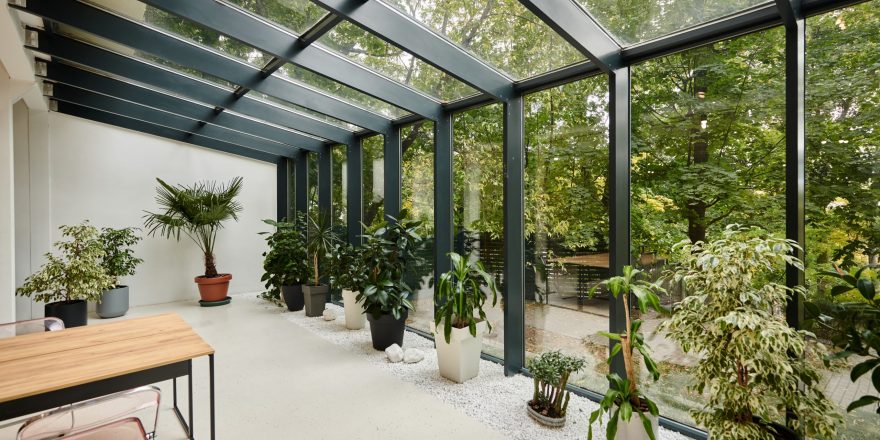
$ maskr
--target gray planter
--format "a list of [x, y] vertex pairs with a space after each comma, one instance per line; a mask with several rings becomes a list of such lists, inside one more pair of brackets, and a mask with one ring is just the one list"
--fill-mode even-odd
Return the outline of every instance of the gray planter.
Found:
[[101, 299], [96, 306], [96, 312], [99, 317], [104, 318], [114, 318], [122, 316], [126, 314], [129, 308], [129, 286], [117, 286], [116, 288], [103, 291], [101, 295]]
[[530, 417], [538, 422], [543, 425], [553, 428], [560, 428], [564, 426], [566, 421], [566, 417], [556, 418], [545, 416], [534, 410], [527, 403], [527, 410]]
[[327, 285], [320, 285], [316, 286], [308, 285], [302, 285], [305, 307], [305, 315], [309, 317], [318, 317], [322, 316], [324, 310], [329, 288]]

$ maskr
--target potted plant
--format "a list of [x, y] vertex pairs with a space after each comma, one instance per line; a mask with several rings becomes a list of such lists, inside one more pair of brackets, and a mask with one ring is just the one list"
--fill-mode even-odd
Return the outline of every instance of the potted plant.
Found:
[[327, 254], [337, 239], [330, 223], [330, 216], [322, 212], [315, 218], [309, 216], [309, 225], [307, 239], [307, 247], [312, 276], [308, 284], [303, 285], [303, 292], [305, 303], [305, 315], [311, 317], [317, 317], [322, 316], [329, 291], [329, 286], [320, 282], [320, 268], [322, 262], [326, 262]]
[[[483, 335], [492, 329], [482, 308], [491, 293], [493, 307], [497, 302], [497, 289], [492, 275], [487, 273], [481, 261], [471, 257], [465, 258], [454, 252], [449, 254], [451, 261], [451, 270], [441, 275], [435, 294], [435, 309], [434, 320], [436, 329], [435, 340], [439, 368], [441, 376], [459, 383], [462, 383], [479, 375], [479, 369]], [[442, 333], [443, 337], [438, 337]]]
[[[642, 360], [653, 380], [658, 380], [660, 375], [657, 365], [651, 357], [640, 329], [643, 321], [632, 319], [630, 308], [631, 295], [635, 297], [641, 314], [646, 314], [649, 308], [665, 314], [658, 297], [664, 290], [659, 284], [646, 281], [644, 272], [626, 265], [623, 269], [623, 275], [610, 278], [592, 289], [590, 295], [594, 295], [599, 286], [604, 286], [616, 298], [622, 298], [625, 321], [625, 331], [621, 333], [599, 332], [604, 336], [618, 343], [610, 350], [607, 362], [610, 365], [615, 356], [622, 356], [627, 379], [623, 379], [618, 374], [612, 373], [606, 376], [609, 381], [609, 388], [600, 403], [598, 409], [591, 413], [588, 440], [593, 436], [592, 426], [604, 413], [610, 415], [606, 435], [609, 440], [617, 438], [626, 440], [641, 439], [655, 439], [658, 428], [658, 419], [659, 413], [657, 405], [638, 391], [638, 379], [633, 356], [636, 351], [641, 354]], [[635, 413], [638, 417], [632, 418]]]
[[99, 238], [105, 253], [101, 261], [102, 266], [107, 274], [111, 277], [112, 283], [111, 288], [103, 291], [96, 306], [96, 314], [102, 318], [112, 318], [123, 316], [129, 308], [129, 287], [119, 284], [119, 277], [134, 275], [136, 267], [144, 260], [135, 257], [131, 247], [140, 241], [141, 237], [135, 234], [135, 228], [128, 227], [119, 229], [109, 228], [102, 228]]
[[362, 329], [366, 323], [366, 315], [363, 306], [357, 299], [358, 293], [362, 291], [364, 282], [366, 278], [364, 264], [360, 254], [362, 249], [346, 243], [336, 243], [329, 255], [329, 263], [331, 271], [331, 286], [341, 289], [345, 316], [345, 325], [347, 329], [354, 330]]
[[[792, 289], [773, 281], [783, 272], [786, 264], [803, 270], [803, 263], [791, 253], [798, 245], [790, 240], [768, 236], [760, 229], [730, 225], [722, 233], [720, 238], [712, 242], [680, 243], [676, 247], [678, 265], [667, 275], [670, 282], [680, 283], [686, 294], [685, 298], [674, 306], [672, 317], [660, 327], [687, 352], [696, 354], [699, 360], [693, 374], [693, 390], [707, 397], [704, 410], [691, 412], [695, 421], [709, 431], [713, 439], [773, 439], [798, 438], [802, 435], [823, 438], [836, 438], [835, 431], [842, 418], [835, 408], [835, 404], [824, 396], [819, 373], [808, 363], [801, 361], [810, 332], [795, 329], [787, 325], [783, 311], [790, 296], [803, 294], [803, 287]], [[776, 423], [787, 419], [792, 423], [787, 426]]]
[[205, 269], [204, 275], [195, 277], [195, 281], [198, 285], [201, 298], [200, 303], [203, 307], [228, 303], [228, 288], [232, 275], [218, 273], [215, 264], [214, 248], [218, 232], [227, 220], [237, 220], [242, 207], [235, 199], [240, 193], [242, 186], [242, 177], [235, 177], [227, 185], [209, 181], [202, 181], [189, 186], [179, 185], [171, 186], [157, 177], [158, 184], [156, 201], [164, 210], [158, 213], [146, 212], [145, 226], [151, 236], [158, 234], [167, 238], [173, 238], [179, 241], [182, 233], [191, 239], [203, 253]]
[[261, 279], [265, 284], [267, 291], [262, 294], [264, 298], [280, 303], [282, 298], [289, 311], [298, 311], [303, 309], [304, 301], [302, 285], [309, 277], [309, 259], [304, 236], [302, 228], [291, 222], [267, 219], [263, 222], [274, 227], [275, 231], [271, 233], [261, 232], [266, 238], [269, 250], [263, 253], [264, 259], [263, 265], [264, 273]]
[[55, 246], [59, 252], [58, 256], [48, 252], [45, 256], [48, 261], [35, 273], [29, 276], [21, 287], [17, 289], [17, 295], [31, 297], [37, 301], [46, 303], [44, 307], [45, 316], [57, 317], [63, 321], [66, 328], [87, 325], [87, 301], [99, 299], [101, 292], [113, 286], [113, 281], [100, 264], [105, 252], [101, 243], [98, 229], [85, 222], [79, 225], [59, 227], [65, 240], [56, 242]]
[[401, 210], [399, 220], [389, 216], [387, 221], [380, 223], [372, 234], [368, 234], [361, 254], [366, 276], [362, 290], [355, 299], [363, 304], [370, 326], [373, 347], [377, 350], [384, 350], [395, 343], [402, 346], [406, 320], [409, 310], [414, 310], [414, 306], [409, 300], [413, 290], [403, 279], [407, 266], [419, 263], [418, 250], [424, 240], [419, 232], [423, 222], [409, 219], [407, 210]]
[[549, 351], [529, 360], [527, 366], [534, 379], [534, 387], [533, 398], [527, 404], [527, 412], [535, 420], [544, 425], [551, 427], [562, 427], [565, 423], [570, 394], [566, 387], [571, 374], [580, 370], [586, 365], [583, 358], [566, 355], [558, 351]]

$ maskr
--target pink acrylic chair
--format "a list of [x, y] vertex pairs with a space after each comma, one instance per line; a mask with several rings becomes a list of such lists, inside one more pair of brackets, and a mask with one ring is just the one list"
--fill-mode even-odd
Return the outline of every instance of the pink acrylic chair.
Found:
[[70, 440], [146, 440], [150, 439], [138, 418], [133, 417], [116, 421], [90, 429], [63, 437]]
[[33, 333], [64, 330], [65, 326], [62, 320], [50, 316], [45, 318], [41, 318], [0, 324], [0, 339], [13, 337]]
[[137, 419], [147, 439], [154, 439], [161, 394], [156, 386], [146, 386], [69, 405], [32, 417], [18, 430], [17, 440], [40, 440], [62, 438], [87, 438], [91, 439], [116, 438], [131, 438], [129, 437], [73, 437], [97, 429], [130, 418]]

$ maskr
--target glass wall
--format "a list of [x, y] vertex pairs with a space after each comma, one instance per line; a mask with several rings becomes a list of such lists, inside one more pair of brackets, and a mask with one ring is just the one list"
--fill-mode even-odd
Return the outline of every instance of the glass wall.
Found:
[[423, 231], [426, 241], [421, 253], [424, 263], [410, 268], [406, 276], [408, 282], [414, 289], [415, 294], [412, 301], [416, 308], [415, 313], [410, 313], [407, 325], [425, 332], [431, 332], [433, 325], [433, 289], [432, 285], [434, 256], [434, 130], [433, 123], [425, 121], [401, 129], [402, 163], [402, 208], [408, 210], [411, 216], [424, 222]]
[[362, 142], [363, 188], [363, 222], [368, 228], [375, 224], [384, 220], [384, 138], [380, 135], [365, 138]]
[[343, 145], [339, 145], [332, 148], [332, 225], [340, 237], [345, 237], [347, 220], [347, 184], [348, 180], [347, 171], [347, 147]]
[[[785, 232], [784, 32], [780, 27], [653, 60], [634, 66], [632, 84], [632, 261], [656, 277], [669, 262], [669, 249], [681, 240], [711, 240], [728, 224], [756, 225], [783, 236]], [[702, 408], [703, 398], [686, 390], [697, 358], [682, 352], [678, 346], [656, 330], [663, 318], [653, 312], [641, 318], [646, 322], [642, 328], [663, 374], [659, 382], [651, 383], [644, 368], [641, 380], [647, 394], [659, 403], [661, 414], [693, 425], [688, 410]], [[670, 294], [663, 299], [667, 307], [682, 299], [682, 291], [670, 285]]]
[[[874, 1], [810, 18], [807, 23], [807, 70], [806, 239], [806, 277], [809, 299], [827, 313], [835, 303], [865, 300], [858, 294], [831, 295], [831, 288], [839, 283], [819, 273], [839, 268], [846, 270], [870, 264], [876, 269], [880, 245], [880, 109], [877, 104], [880, 79], [876, 68], [880, 63], [880, 1]], [[875, 394], [869, 373], [853, 383], [850, 379], [851, 366], [866, 359], [855, 357], [835, 362], [826, 368], [814, 355], [810, 361], [823, 368], [826, 394], [835, 401], [846, 416], [840, 439], [874, 439], [880, 431], [880, 417], [875, 413], [877, 405], [869, 405], [848, 413], [844, 410], [850, 403], [865, 394]], [[821, 345], [830, 352], [837, 351], [830, 342], [831, 331], [821, 326], [813, 327]]]
[[587, 358], [588, 366], [569, 382], [593, 390], [604, 390], [607, 384], [607, 340], [596, 333], [608, 330], [608, 297], [604, 294], [590, 300], [588, 291], [609, 275], [608, 231], [609, 225], [607, 190], [608, 160], [607, 106], [608, 96], [607, 78], [604, 74], [530, 95], [525, 98], [525, 242], [526, 356], [530, 357], [552, 349]]
[[[488, 271], [494, 275], [501, 289], [503, 277], [503, 117], [501, 104], [494, 104], [454, 115], [453, 128], [454, 137], [453, 148], [454, 250], [458, 253], [480, 259]], [[484, 338], [484, 352], [503, 359], [503, 302], [500, 294], [495, 308], [487, 307], [492, 303], [487, 303], [486, 312], [493, 331]]]

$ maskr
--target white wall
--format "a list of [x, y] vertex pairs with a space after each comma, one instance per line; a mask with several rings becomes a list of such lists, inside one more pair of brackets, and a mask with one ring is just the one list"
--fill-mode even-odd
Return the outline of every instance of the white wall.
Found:
[[[244, 177], [244, 185], [240, 201], [244, 208], [238, 223], [231, 222], [220, 232], [216, 249], [218, 271], [234, 274], [229, 293], [251, 292], [261, 289], [263, 237], [256, 233], [268, 229], [261, 219], [275, 217], [276, 172], [275, 165], [101, 124], [53, 112], [48, 115], [50, 194], [52, 241], [59, 239], [58, 225], [77, 223], [87, 218], [98, 227], [142, 226], [144, 210], [155, 210], [155, 178], [160, 177], [167, 182], [188, 184], [205, 179], [225, 181], [236, 176]], [[197, 301], [198, 293], [192, 278], [204, 272], [201, 256], [196, 246], [188, 241], [177, 242], [159, 237], [146, 237], [135, 249], [137, 255], [145, 260], [135, 276], [123, 280], [131, 289], [131, 305], [152, 304], [180, 300]]]
[[13, 134], [13, 102], [17, 99], [13, 96], [12, 81], [5, 69], [0, 64], [0, 323], [13, 321], [15, 317], [15, 301], [13, 295], [15, 284], [14, 261], [15, 257], [14, 212], [14, 179], [13, 175], [14, 163]]

